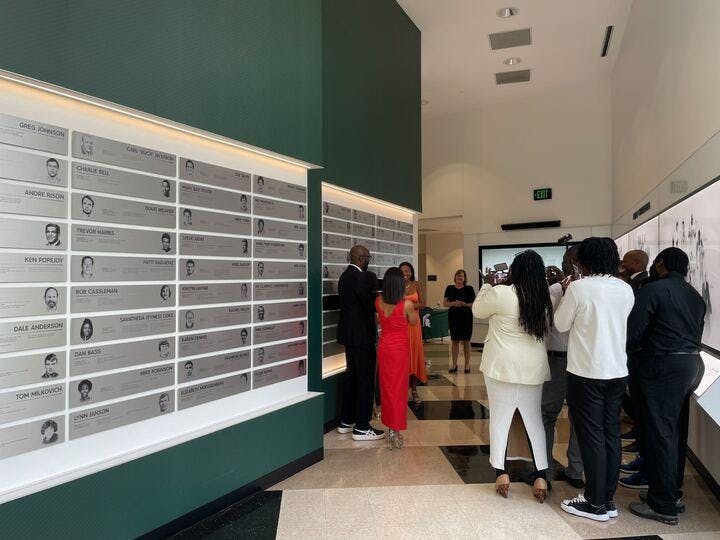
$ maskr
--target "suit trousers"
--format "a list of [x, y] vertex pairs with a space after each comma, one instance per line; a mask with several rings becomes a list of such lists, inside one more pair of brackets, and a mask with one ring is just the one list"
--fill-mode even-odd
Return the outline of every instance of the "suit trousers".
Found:
[[567, 373], [568, 388], [567, 397], [570, 418], [578, 438], [586, 478], [585, 499], [596, 507], [613, 501], [619, 477], [619, 470], [621, 463], [620, 412], [622, 400], [626, 388], [627, 377], [603, 380], [586, 378]]
[[643, 359], [638, 371], [642, 398], [643, 429], [646, 440], [653, 443], [646, 445], [644, 456], [649, 483], [648, 496], [648, 505], [657, 512], [667, 515], [677, 515], [676, 502], [682, 495], [687, 445], [689, 417], [689, 400], [704, 375], [704, 364], [699, 354], [671, 354], [660, 356], [650, 356]]
[[344, 424], [355, 424], [356, 429], [367, 430], [370, 426], [370, 421], [372, 414], [375, 387], [376, 357], [376, 349], [374, 344], [364, 344], [353, 346], [345, 345], [346, 367], [344, 397], [340, 419]]

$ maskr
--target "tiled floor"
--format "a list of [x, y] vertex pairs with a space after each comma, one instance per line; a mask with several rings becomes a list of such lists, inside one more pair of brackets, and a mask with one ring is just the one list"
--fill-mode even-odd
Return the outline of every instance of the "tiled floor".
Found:
[[[563, 481], [556, 481], [544, 505], [534, 501], [530, 486], [515, 481], [531, 466], [525, 462], [513, 462], [508, 466], [513, 482], [507, 501], [494, 493], [494, 472], [489, 465], [487, 393], [478, 369], [480, 353], [473, 353], [472, 373], [449, 374], [448, 343], [427, 345], [425, 351], [432, 362], [430, 385], [418, 388], [422, 404], [409, 404], [405, 449], [391, 450], [386, 441], [358, 443], [349, 435], [325, 434], [325, 460], [272, 487], [271, 493], [282, 494], [277, 521], [277, 538], [327, 539], [462, 539], [469, 538], [510, 539], [649, 538], [706, 540], [720, 538], [720, 505], [690, 464], [686, 475], [685, 498], [688, 510], [681, 516], [679, 526], [668, 526], [634, 517], [626, 508], [637, 497], [637, 491], [619, 488], [615, 499], [621, 516], [606, 523], [592, 522], [566, 514], [558, 507], [561, 500], [577, 494], [576, 490]], [[273, 538], [266, 528], [250, 528], [246, 534], [241, 534], [238, 527], [220, 527], [216, 521], [200, 529], [196, 537], [229, 538]], [[564, 465], [568, 436], [568, 416], [564, 412], [558, 422], [554, 457]], [[267, 498], [268, 516], [277, 511], [277, 498]], [[227, 516], [232, 520], [238, 511]]]

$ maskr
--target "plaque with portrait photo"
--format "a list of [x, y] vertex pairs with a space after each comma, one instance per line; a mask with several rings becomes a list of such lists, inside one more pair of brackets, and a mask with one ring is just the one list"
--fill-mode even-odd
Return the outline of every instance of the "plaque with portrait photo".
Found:
[[322, 275], [323, 279], [338, 280], [343, 272], [347, 269], [347, 265], [339, 265], [323, 264]]
[[300, 224], [282, 221], [278, 221], [261, 218], [254, 218], [253, 232], [255, 236], [266, 238], [277, 238], [281, 239], [307, 241], [307, 226], [304, 224]]
[[395, 232], [390, 230], [378, 228], [376, 231], [376, 236], [379, 241], [394, 242], [395, 240]]
[[79, 159], [117, 166], [165, 176], [175, 176], [176, 170], [176, 156], [159, 150], [151, 149], [82, 132], [74, 131], [72, 137], [72, 156]]
[[258, 326], [253, 327], [253, 339], [255, 345], [277, 341], [303, 337], [307, 336], [307, 320], [296, 321]]
[[400, 232], [408, 233], [413, 234], [414, 232], [414, 227], [412, 223], [402, 222], [404, 221], [398, 221], [397, 223], [397, 227]]
[[178, 324], [178, 332], [188, 332], [215, 328], [229, 326], [243, 325], [251, 322], [251, 307], [248, 305], [232, 306], [208, 308], [200, 308], [181, 310], [179, 315]]
[[250, 390], [249, 373], [240, 374], [207, 382], [180, 388], [178, 391], [178, 408], [181, 410], [245, 392]]
[[71, 322], [71, 344], [78, 345], [155, 335], [175, 332], [175, 311], [154, 311], [156, 312], [135, 313], [73, 318]]
[[0, 318], [33, 316], [42, 315], [46, 316], [64, 314], [66, 310], [67, 291], [65, 287], [57, 286], [28, 287], [4, 288], [0, 296]]
[[323, 311], [322, 318], [322, 322], [323, 326], [335, 325], [339, 322], [339, 318], [340, 310], [333, 310], [331, 311]]
[[376, 218], [375, 214], [373, 214], [355, 209], [352, 209], [352, 221], [362, 224], [367, 225], [374, 227], [376, 223]]
[[174, 363], [147, 367], [105, 375], [91, 376], [81, 379], [71, 380], [68, 384], [69, 408], [79, 407], [153, 390], [173, 385], [175, 381]]
[[67, 245], [67, 226], [63, 223], [44, 221], [35, 221], [15, 219], [0, 218], [0, 248], [11, 248], [57, 250], [65, 250]]
[[251, 275], [251, 265], [250, 261], [227, 260], [217, 259], [181, 259], [179, 264], [179, 277], [181, 281], [210, 280], [237, 280], [250, 279]]
[[58, 154], [67, 154], [68, 134], [67, 129], [60, 127], [6, 114], [0, 114], [0, 143]]
[[397, 228], [397, 221], [393, 219], [381, 216], [377, 216], [377, 227], [394, 230], [398, 229]]
[[279, 303], [267, 303], [257, 304], [253, 306], [253, 322], [259, 323], [306, 317], [307, 313], [307, 307], [306, 302], [283, 302]]
[[162, 231], [133, 229], [95, 225], [72, 225], [72, 249], [78, 251], [118, 252], [169, 255], [174, 255], [176, 251], [176, 237], [174, 232], [166, 232]]
[[192, 231], [197, 231], [214, 232], [224, 234], [251, 235], [251, 222], [249, 217], [235, 215], [188, 208], [181, 208], [179, 212], [179, 225], [180, 229]]
[[339, 236], [333, 234], [323, 233], [323, 247], [328, 248], [347, 250], [351, 249], [351, 238], [347, 236]]
[[287, 242], [267, 240], [262, 240], [254, 239], [254, 256], [258, 258], [293, 259], [299, 259], [304, 260], [306, 257], [306, 245], [302, 243]]
[[323, 216], [341, 219], [349, 221], [351, 220], [352, 213], [350, 208], [335, 204], [327, 202], [323, 202]]
[[260, 347], [256, 347], [253, 351], [253, 367], [271, 364], [285, 360], [307, 356], [307, 342], [304, 338], [302, 340]]
[[15, 356], [0, 358], [0, 388], [6, 388], [62, 380], [66, 374], [66, 355], [64, 351], [57, 350], [21, 356]]
[[253, 292], [253, 300], [258, 301], [281, 299], [305, 298], [307, 294], [306, 282], [262, 282], [253, 284], [254, 294]]
[[374, 227], [357, 223], [352, 223], [352, 234], [354, 237], [371, 238], [375, 237], [375, 229]]
[[180, 335], [178, 343], [178, 357], [180, 358], [197, 355], [221, 351], [227, 349], [234, 349], [248, 346], [252, 344], [252, 336], [248, 328], [233, 328], [235, 329]]
[[395, 266], [395, 255], [383, 254], [381, 253], [374, 256], [373, 262], [380, 266]]
[[361, 245], [365, 247], [373, 254], [377, 250], [378, 242], [375, 240], [363, 238], [352, 238], [352, 246]]
[[72, 286], [71, 291], [71, 313], [86, 313], [108, 311], [171, 307], [175, 305], [175, 297], [176, 293], [174, 284], [159, 284], [155, 285], [112, 285]]
[[307, 372], [307, 359], [302, 359], [285, 363], [253, 371], [253, 388], [255, 389], [264, 387], [300, 377], [304, 377]]
[[177, 186], [175, 180], [163, 178], [85, 163], [73, 162], [71, 167], [72, 171], [72, 186], [76, 189], [94, 191], [104, 194], [121, 195], [169, 203], [175, 202]]
[[338, 295], [338, 285], [337, 281], [330, 281], [328, 280], [323, 282], [322, 286], [323, 290], [322, 295]]
[[250, 369], [250, 350], [243, 350], [228, 353], [224, 353], [210, 356], [195, 358], [191, 360], [182, 360], [177, 363], [178, 381], [180, 383], [197, 380], [228, 373]]
[[208, 184], [215, 186], [250, 192], [251, 184], [251, 178], [249, 173], [199, 161], [191, 158], [181, 157], [179, 165], [179, 179]]
[[306, 222], [306, 206], [302, 204], [293, 203], [281, 201], [255, 196], [253, 200], [253, 211], [255, 215], [271, 218], [275, 218], [292, 220]]
[[252, 198], [250, 195], [224, 190], [217, 188], [197, 185], [184, 182], [181, 182], [179, 189], [179, 200], [180, 204], [218, 210], [223, 210], [233, 212], [246, 213], [250, 212]]
[[391, 242], [382, 241], [378, 241], [377, 244], [376, 250], [378, 253], [393, 254], [398, 253], [398, 244]]
[[182, 255], [203, 256], [213, 256], [220, 257], [224, 256], [249, 258], [252, 253], [251, 251], [252, 245], [248, 239], [242, 238], [211, 235], [180, 233], [180, 252]]
[[69, 414], [70, 440], [75, 439], [145, 420], [162, 415], [171, 413], [175, 410], [174, 399], [174, 391], [170, 389], [149, 395], [103, 405], [94, 408], [82, 409]]
[[395, 232], [394, 235], [394, 241], [397, 243], [408, 244], [412, 245], [413, 241], [413, 236], [414, 235], [405, 233], [399, 232]]
[[65, 442], [65, 420], [63, 415], [43, 418], [17, 425], [0, 429], [0, 459], [3, 459], [32, 451], [50, 447]]
[[180, 285], [179, 294], [180, 298], [179, 302], [181, 306], [208, 304], [244, 302], [251, 300], [252, 289], [249, 283], [246, 282], [242, 283], [229, 283]]
[[44, 415], [61, 411], [65, 408], [65, 383], [56, 383], [22, 390], [14, 390], [0, 393], [0, 424], [3, 424], [37, 416]]
[[344, 221], [323, 217], [323, 232], [327, 232], [331, 233], [338, 234], [350, 235], [352, 231], [352, 224], [348, 221]]
[[69, 370], [71, 376], [76, 376], [103, 371], [129, 367], [142, 364], [165, 361], [175, 358], [175, 339], [171, 337], [155, 337], [148, 339], [121, 343], [96, 345], [91, 347], [75, 348], [70, 351], [69, 360]]
[[307, 270], [306, 263], [302, 262], [259, 261], [254, 262], [254, 279], [305, 279]]
[[64, 346], [66, 342], [66, 329], [65, 320], [61, 318], [48, 319], [25, 321], [0, 322], [0, 353], [5, 353], [35, 349], [45, 349]]
[[306, 202], [307, 198], [307, 190], [306, 186], [282, 181], [264, 176], [254, 175], [253, 182], [253, 189], [255, 193], [287, 200], [301, 202]]
[[171, 281], [175, 279], [175, 260], [171, 258], [133, 257], [119, 257], [96, 255], [73, 255], [71, 265], [71, 279], [75, 282], [131, 281]]
[[413, 254], [413, 246], [411, 245], [399, 244], [397, 246], [397, 254], [412, 256]]
[[56, 187], [68, 187], [68, 172], [66, 160], [52, 156], [45, 156], [7, 149], [0, 148], [0, 179], [13, 180], [36, 184], [41, 184]]
[[0, 253], [0, 283], [65, 282], [66, 276], [67, 256], [63, 254], [44, 254], [32, 253], [28, 254], [18, 253]]
[[26, 186], [4, 182], [0, 182], [0, 212], [4, 213], [25, 215], [54, 218], [67, 218], [67, 196], [65, 192], [38, 186]]
[[174, 207], [145, 202], [140, 202], [101, 196], [93, 194], [74, 192], [72, 196], [72, 208], [71, 215], [73, 219], [80, 220], [104, 222], [131, 225], [138, 225], [154, 227], [175, 228], [176, 216]]
[[328, 263], [343, 264], [347, 265], [349, 262], [349, 250], [341, 250], [323, 249], [323, 262]]

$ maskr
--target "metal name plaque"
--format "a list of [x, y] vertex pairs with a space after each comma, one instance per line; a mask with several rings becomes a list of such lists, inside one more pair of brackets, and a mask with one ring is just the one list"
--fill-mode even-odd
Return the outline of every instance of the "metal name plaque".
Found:
[[262, 347], [258, 347], [253, 350], [253, 367], [272, 364], [277, 362], [294, 358], [304, 357], [307, 353], [307, 342], [304, 338], [303, 340]]
[[178, 332], [185, 332], [247, 324], [251, 322], [251, 309], [249, 305], [235, 306], [181, 310], [178, 322]]
[[38, 184], [42, 184], [57, 187], [67, 187], [68, 181], [67, 161], [63, 159], [33, 154], [7, 149], [0, 148], [0, 178]]
[[0, 318], [61, 314], [66, 312], [66, 301], [67, 295], [65, 287], [52, 287], [35, 287], [5, 288], [0, 295]]
[[220, 166], [199, 161], [184, 157], [180, 157], [179, 174], [180, 179], [203, 183], [242, 191], [250, 191], [251, 178], [249, 173]]
[[258, 323], [305, 317], [307, 313], [306, 302], [285, 302], [283, 303], [273, 303], [257, 304], [254, 308], [254, 315], [253, 313], [254, 322]]
[[34, 187], [4, 183], [0, 183], [0, 212], [6, 213], [58, 218], [67, 218], [67, 201], [65, 192], [47, 189], [43, 187]]
[[72, 255], [71, 272], [72, 281], [79, 282], [126, 281], [170, 281], [175, 279], [175, 260], [171, 258], [116, 257], [96, 255]]
[[248, 373], [244, 373], [220, 379], [178, 389], [178, 408], [181, 410], [213, 401], [234, 395], [250, 390], [250, 385]]
[[377, 226], [388, 229], [393, 229], [393, 230], [397, 229], [397, 221], [393, 219], [381, 216], [377, 216]]
[[394, 261], [393, 265], [396, 266], [398, 266], [407, 260], [408, 259], [404, 256], [400, 255], [399, 256], [395, 256], [393, 257]]
[[205, 259], [180, 259], [180, 273], [179, 278], [184, 281], [203, 280], [235, 280], [250, 279], [251, 275], [251, 263], [248, 261]]
[[83, 163], [72, 162], [72, 186], [76, 189], [95, 191], [106, 194], [123, 195], [163, 202], [174, 202], [176, 197], [176, 181], [164, 178], [160, 178], [121, 170]]
[[67, 257], [63, 254], [52, 255], [44, 254], [0, 253], [0, 283], [37, 282], [65, 282], [66, 276]]
[[253, 231], [256, 237], [277, 238], [291, 240], [298, 240], [305, 241], [307, 238], [307, 225], [259, 218], [255, 218]]
[[400, 221], [398, 221], [397, 224], [398, 230], [402, 232], [409, 233], [414, 233], [414, 227], [412, 223], [408, 223]]
[[345, 265], [323, 265], [323, 279], [331, 279], [335, 280], [339, 279], [340, 275], [346, 270], [347, 266]]
[[394, 238], [395, 242], [406, 244], [412, 244], [413, 242], [413, 238], [412, 234], [408, 234], [400, 232], [395, 232], [394, 234]]
[[92, 404], [173, 385], [175, 381], [174, 363], [167, 364], [100, 376], [94, 376], [79, 380], [70, 381], [68, 385], [69, 403], [70, 408]]
[[145, 203], [75, 192], [72, 196], [72, 218], [78, 220], [97, 221], [133, 225], [140, 225], [156, 227], [174, 228], [176, 220], [175, 208], [151, 203]]
[[259, 388], [271, 385], [296, 378], [306, 376], [306, 359], [298, 360], [253, 371], [253, 388]]
[[328, 326], [323, 328], [322, 333], [322, 341], [325, 342], [331, 341], [335, 341], [337, 337], [337, 325], [333, 326]]
[[98, 407], [76, 411], [69, 415], [70, 432], [69, 436], [71, 440], [119, 427], [173, 412], [175, 408], [174, 401], [174, 391], [169, 391], [131, 399]]
[[349, 251], [343, 250], [337, 250], [323, 249], [323, 262], [329, 263], [348, 264], [349, 262]]
[[176, 155], [127, 143], [75, 131], [72, 138], [72, 155], [76, 158], [138, 170], [145, 172], [167, 176], [175, 176], [176, 162]]
[[176, 250], [176, 242], [175, 233], [150, 230], [141, 230], [102, 226], [84, 225], [72, 225], [72, 249], [77, 250], [82, 250], [106, 252], [119, 252], [168, 255], [174, 255]]
[[6, 423], [60, 411], [65, 408], [65, 383], [60, 383], [23, 390], [16, 390], [0, 393], [0, 424]]
[[378, 241], [374, 240], [362, 238], [352, 238], [352, 246], [361, 245], [367, 248], [371, 253], [377, 251]]
[[253, 327], [253, 339], [255, 344], [259, 344], [290, 339], [307, 336], [307, 322], [304, 320], [299, 321], [259, 326]]
[[184, 335], [179, 336], [178, 355], [180, 358], [190, 356], [220, 351], [226, 349], [231, 349], [243, 347], [251, 345], [251, 336], [247, 328], [237, 328], [235, 329]]
[[374, 227], [376, 222], [376, 216], [373, 214], [354, 209], [352, 211], [352, 221], [356, 222]]
[[366, 238], [374, 238], [376, 229], [374, 227], [357, 223], [352, 223], [352, 235], [354, 236]]
[[323, 233], [323, 247], [330, 248], [338, 249], [349, 250], [351, 246], [351, 238], [346, 236], [339, 236], [331, 234]]
[[338, 295], [338, 285], [337, 281], [323, 281], [323, 295]]
[[67, 234], [67, 226], [63, 223], [43, 221], [34, 221], [0, 218], [0, 248], [13, 248], [59, 250], [66, 250]]
[[351, 220], [351, 210], [350, 208], [338, 205], [332, 203], [324, 202], [323, 205], [323, 215], [329, 217], [342, 219], [347, 220]]
[[0, 430], [0, 460], [13, 456], [47, 447], [64, 442], [65, 438], [65, 423], [64, 416], [54, 416], [56, 417], [45, 418], [6, 428]]
[[184, 255], [211, 256], [251, 257], [251, 245], [248, 239], [241, 238], [196, 234], [192, 234], [180, 233], [180, 253]]
[[145, 340], [114, 344], [108, 344], [89, 347], [72, 349], [70, 353], [69, 371], [71, 376], [75, 376], [137, 365], [171, 359], [175, 357], [175, 340], [170, 336], [169, 338], [154, 338]]
[[162, 284], [160, 285], [144, 285], [76, 286], [71, 288], [71, 313], [82, 313], [149, 308], [166, 308], [175, 306], [175, 284]]
[[330, 342], [332, 343], [327, 343], [323, 344], [323, 358], [340, 354], [344, 354], [345, 351], [344, 346], [335, 342]]
[[35, 349], [44, 349], [66, 345], [66, 327], [64, 319], [55, 319], [49, 319], [15, 322], [6, 322], [0, 323], [0, 353], [4, 353]]
[[253, 200], [253, 212], [257, 215], [273, 218], [287, 219], [304, 222], [306, 221], [306, 207], [301, 204], [285, 202], [255, 196]]
[[253, 184], [255, 193], [298, 202], [306, 202], [307, 198], [307, 188], [304, 186], [266, 177], [255, 175]]
[[394, 235], [394, 231], [378, 228], [376, 231], [376, 236], [378, 240], [393, 242], [395, 238]]
[[56, 154], [67, 154], [67, 129], [60, 127], [10, 115], [0, 113], [0, 143], [49, 152]]
[[253, 287], [254, 289], [253, 297], [255, 301], [281, 299], [306, 298], [306, 286], [305, 282], [271, 282], [269, 283], [254, 283]]
[[251, 196], [221, 189], [180, 182], [179, 200], [180, 204], [234, 212], [248, 213], [250, 209], [250, 202]]
[[332, 311], [324, 311], [322, 315], [322, 324], [325, 326], [331, 325], [335, 325], [339, 322], [339, 318], [340, 310], [334, 310]]
[[179, 213], [180, 214], [179, 225], [182, 230], [214, 232], [228, 234], [247, 235], [251, 235], [251, 222], [249, 217], [207, 211], [187, 208], [182, 208]]
[[[175, 311], [157, 311], [155, 312], [125, 314], [74, 318], [71, 322], [71, 344], [78, 345], [160, 334], [175, 332]], [[166, 351], [169, 358], [170, 349]]]
[[292, 262], [264, 261], [256, 261], [254, 268], [254, 279], [302, 279], [306, 278], [307, 269], [306, 268], [306, 263]]
[[250, 350], [239, 351], [197, 358], [190, 360], [181, 361], [177, 362], [178, 382], [181, 383], [188, 381], [192, 381], [227, 373], [244, 370], [250, 368]]
[[386, 254], [378, 254], [373, 259], [375, 263], [381, 266], [391, 266], [395, 265], [395, 256]]
[[413, 254], [413, 246], [411, 245], [399, 244], [401, 245], [397, 245], [397, 252], [398, 254], [411, 255]]
[[390, 242], [382, 241], [378, 241], [376, 251], [388, 254], [396, 254], [398, 251], [398, 245]]
[[351, 235], [351, 230], [352, 224], [348, 221], [342, 221], [324, 217], [323, 220], [323, 231], [333, 233]]
[[254, 240], [254, 256], [281, 259], [300, 259], [304, 260], [306, 256], [306, 247], [304, 243], [294, 243], [277, 241], [261, 240]]
[[247, 283], [222, 283], [214, 284], [180, 285], [180, 306], [221, 303], [240, 302], [249, 301], [252, 290]]
[[66, 355], [64, 351], [57, 351], [21, 356], [0, 358], [0, 388], [6, 388], [44, 382], [52, 382], [65, 377], [66, 371]]

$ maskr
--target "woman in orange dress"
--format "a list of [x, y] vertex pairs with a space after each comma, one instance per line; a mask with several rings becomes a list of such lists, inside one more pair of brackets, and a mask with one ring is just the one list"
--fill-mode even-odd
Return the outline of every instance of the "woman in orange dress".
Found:
[[[427, 378], [422, 336], [422, 324], [408, 326], [408, 333], [410, 345], [410, 384], [412, 391], [413, 402], [417, 403], [421, 402], [416, 388], [418, 382], [427, 383]], [[413, 302], [414, 308], [419, 321], [419, 311], [422, 306], [421, 298], [415, 277], [415, 273], [413, 265], [409, 262], [404, 262], [399, 265], [405, 281], [405, 299]]]

